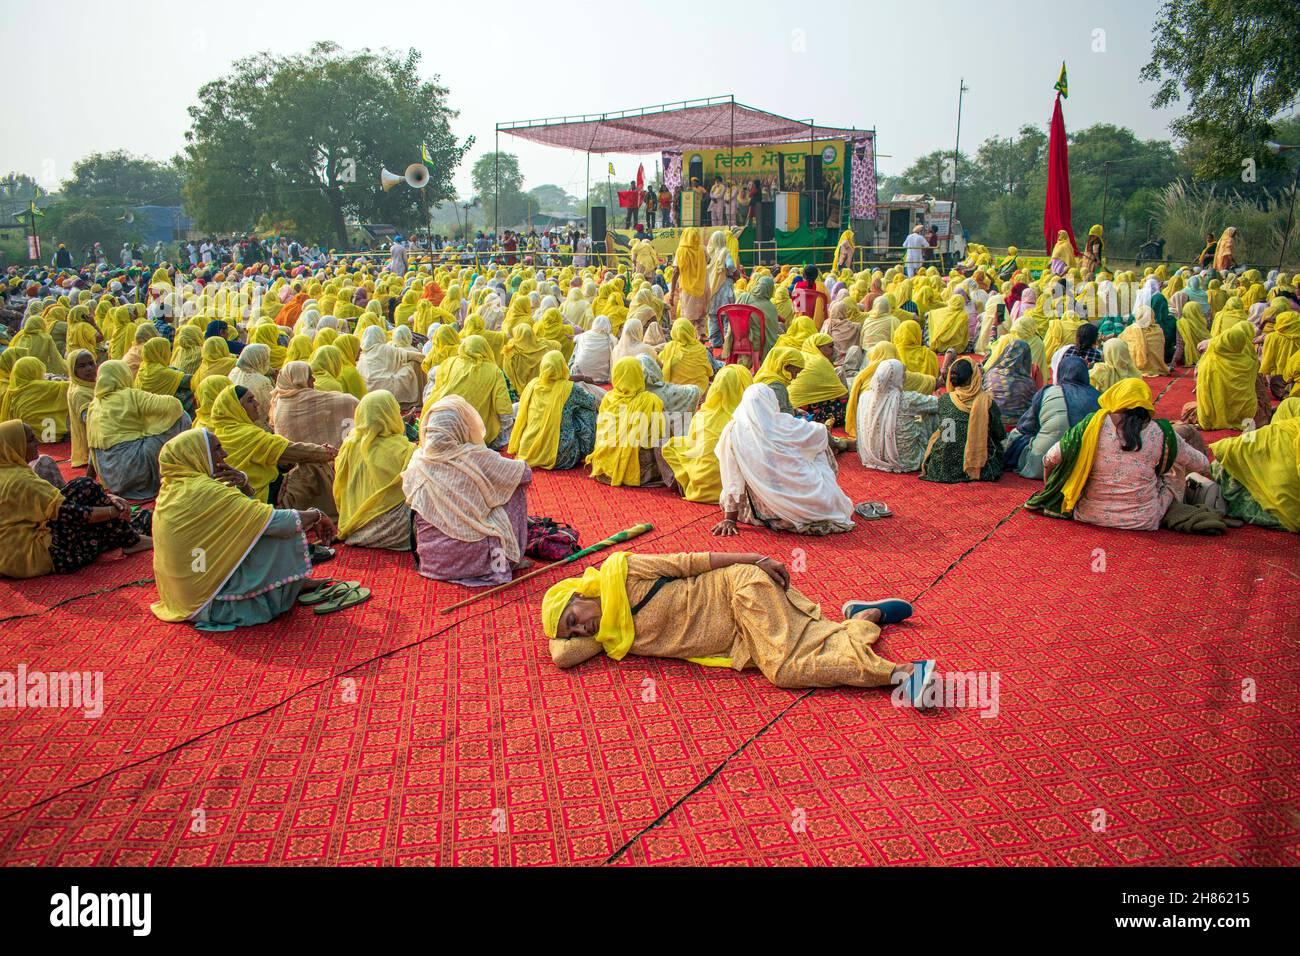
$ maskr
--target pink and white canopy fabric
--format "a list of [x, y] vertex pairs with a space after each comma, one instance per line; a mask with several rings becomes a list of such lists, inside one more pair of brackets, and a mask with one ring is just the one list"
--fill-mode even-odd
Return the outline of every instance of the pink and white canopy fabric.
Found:
[[656, 107], [648, 110], [502, 124], [499, 131], [540, 143], [587, 152], [641, 154], [681, 149], [687, 146], [719, 148], [747, 146], [815, 139], [856, 139], [868, 132], [861, 130], [815, 126], [732, 102], [726, 102], [668, 108]]

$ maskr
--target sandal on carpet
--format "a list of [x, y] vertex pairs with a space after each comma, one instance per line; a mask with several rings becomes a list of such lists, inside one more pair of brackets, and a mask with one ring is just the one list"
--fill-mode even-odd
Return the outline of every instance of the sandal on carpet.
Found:
[[854, 615], [870, 609], [878, 609], [881, 613], [881, 619], [878, 625], [883, 625], [899, 623], [911, 617], [913, 613], [913, 607], [910, 602], [900, 598], [891, 598], [873, 601], [850, 600], [842, 606], [842, 615], [845, 620], [852, 619]]
[[887, 517], [892, 516], [893, 513], [884, 502], [863, 502], [854, 507], [854, 513], [866, 520], [876, 520]]
[[314, 609], [314, 613], [318, 615], [328, 614], [347, 609], [365, 602], [371, 598], [371, 590], [350, 582], [346, 588], [338, 592], [329, 600], [321, 604]]
[[335, 596], [340, 592], [349, 588], [360, 586], [361, 581], [345, 581], [334, 579], [325, 579], [318, 588], [299, 595], [298, 603], [309, 606], [321, 603]]
[[313, 565], [318, 565], [333, 559], [336, 555], [336, 550], [316, 543], [309, 544], [309, 557]]

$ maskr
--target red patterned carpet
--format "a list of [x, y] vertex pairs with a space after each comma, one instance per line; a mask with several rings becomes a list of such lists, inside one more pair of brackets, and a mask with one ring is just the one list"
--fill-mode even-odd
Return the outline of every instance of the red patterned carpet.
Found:
[[[884, 633], [882, 653], [899, 660], [936, 656], [943, 671], [998, 673], [997, 715], [969, 707], [922, 713], [892, 706], [887, 691], [780, 691], [761, 678], [671, 661], [598, 659], [567, 673], [553, 668], [535, 616], [551, 575], [445, 617], [437, 611], [468, 593], [417, 577], [405, 555], [346, 549], [319, 573], [363, 579], [375, 592], [370, 604], [323, 618], [300, 610], [265, 627], [214, 635], [154, 620], [149, 556], [103, 562], [77, 577], [0, 582], [0, 670], [103, 671], [106, 706], [97, 720], [66, 710], [0, 710], [0, 862], [10, 865], [106, 864], [1290, 864], [1299, 862], [1300, 555], [1292, 537], [1245, 527], [1219, 539], [1114, 532], [1042, 518], [1019, 509], [1034, 485], [1014, 477], [990, 486], [944, 487], [864, 469], [844, 455], [840, 482], [851, 497], [887, 500], [897, 515], [824, 540], [748, 530], [724, 545], [707, 533], [717, 514], [659, 491], [610, 490], [576, 474], [537, 473], [529, 509], [574, 523], [587, 543], [643, 519], [657, 526], [634, 547], [659, 552], [721, 548], [765, 551], [790, 562], [797, 587], [836, 610], [847, 596], [896, 594], [916, 600], [916, 618]], [[1156, 381], [1160, 413], [1177, 415], [1191, 382]], [[1243, 702], [1243, 681], [1256, 687], [1255, 701]]]

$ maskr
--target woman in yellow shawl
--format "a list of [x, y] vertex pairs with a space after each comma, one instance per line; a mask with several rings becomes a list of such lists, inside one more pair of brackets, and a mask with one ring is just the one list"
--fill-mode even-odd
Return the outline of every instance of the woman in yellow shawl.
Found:
[[1032, 363], [1037, 368], [1040, 378], [1047, 363], [1047, 358], [1044, 343], [1037, 333], [1037, 325], [1032, 318], [1023, 316], [1013, 323], [1007, 333], [996, 340], [983, 364], [987, 368], [991, 368], [1006, 347], [1014, 340], [1024, 341], [1030, 346]]
[[96, 475], [109, 491], [131, 501], [145, 501], [154, 497], [159, 489], [158, 454], [164, 443], [190, 426], [190, 422], [178, 398], [151, 394], [133, 387], [134, 377], [124, 362], [111, 359], [100, 367], [96, 380], [94, 397], [86, 411], [86, 437]]
[[68, 399], [69, 382], [63, 381], [47, 381], [45, 367], [38, 358], [29, 355], [19, 358], [11, 370], [6, 390], [0, 398], [0, 420], [19, 419], [32, 428], [39, 442], [52, 443], [60, 441], [68, 432]]
[[306, 362], [310, 360], [313, 350], [312, 339], [306, 335], [299, 334], [292, 337], [286, 350], [284, 364], [295, 361]]
[[361, 352], [361, 342], [355, 334], [343, 334], [338, 336], [334, 343], [342, 359], [342, 365], [338, 374], [338, 381], [343, 387], [343, 391], [359, 399], [365, 396], [367, 389], [356, 364]]
[[144, 344], [141, 353], [141, 363], [134, 378], [134, 387], [155, 395], [180, 397], [185, 404], [185, 397], [177, 393], [184, 388], [188, 393], [191, 377], [168, 365], [173, 346], [164, 338], [156, 335]]
[[[481, 418], [484, 429], [484, 443], [499, 450], [509, 440], [509, 429], [514, 423], [513, 405], [509, 397], [506, 379], [501, 370], [492, 360], [492, 351], [482, 336], [470, 336], [460, 343], [457, 353], [437, 367], [433, 388], [425, 404], [421, 418], [441, 399], [450, 395], [460, 396], [472, 406]], [[527, 326], [530, 335], [532, 326]]]
[[523, 391], [516, 420], [508, 447], [509, 452], [535, 468], [562, 470], [579, 466], [594, 449], [599, 400], [587, 388], [575, 387], [561, 353], [553, 349], [543, 357], [538, 375]]
[[342, 355], [338, 348], [332, 345], [327, 345], [319, 348], [314, 352], [309, 363], [316, 390], [324, 392], [334, 392], [349, 394], [340, 379], [344, 363]]
[[566, 362], [572, 357], [574, 346], [572, 329], [564, 322], [559, 308], [550, 308], [544, 312], [541, 319], [533, 324], [534, 332], [538, 340], [549, 340], [556, 343], [558, 348], [563, 354]]
[[[670, 298], [680, 316], [692, 322], [698, 338], [704, 339], [708, 337], [707, 316], [709, 301], [709, 293], [706, 272], [706, 261], [702, 237], [699, 229], [692, 227], [683, 230], [674, 258], [674, 268]], [[614, 330], [617, 335], [619, 330], [616, 325]]]
[[264, 430], [256, 425], [245, 395], [255, 407], [251, 393], [232, 384], [222, 392], [213, 403], [208, 418], [231, 466], [243, 472], [247, 476], [252, 497], [260, 501], [269, 501], [269, 487], [279, 479], [278, 465], [290, 444], [288, 439]]
[[210, 414], [216, 399], [226, 388], [233, 384], [226, 375], [211, 375], [206, 378], [194, 394], [196, 411], [191, 428], [211, 428]]
[[25, 348], [28, 356], [38, 359], [48, 373], [60, 375], [64, 372], [64, 360], [48, 331], [46, 321], [37, 315], [32, 315], [24, 320], [21, 330], [11, 340], [10, 347]]
[[73, 351], [80, 349], [84, 349], [90, 352], [93, 356], [98, 357], [101, 347], [99, 343], [100, 337], [98, 330], [90, 321], [88, 308], [82, 304], [71, 310], [66, 340], [66, 347], [69, 354]]
[[409, 550], [410, 512], [403, 493], [401, 475], [415, 449], [415, 444], [407, 438], [399, 404], [391, 393], [381, 390], [368, 394], [357, 404], [354, 427], [343, 443], [336, 460], [333, 492], [339, 515], [339, 537], [354, 546], [402, 551]]
[[1046, 361], [1050, 363], [1058, 350], [1063, 347], [1075, 344], [1078, 330], [1086, 321], [1072, 309], [1067, 309], [1060, 318], [1051, 320], [1044, 343], [1044, 354]]
[[804, 341], [807, 337], [817, 332], [812, 318], [805, 316], [798, 316], [787, 327], [786, 331], [777, 338], [772, 348], [788, 348], [796, 350], [801, 349]]
[[794, 380], [801, 374], [804, 367], [805, 357], [801, 348], [782, 347], [772, 348], [754, 377], [754, 383], [766, 385], [776, 394], [779, 410], [784, 413], [794, 415], [797, 411], [790, 398], [789, 389]]
[[1128, 378], [1141, 378], [1141, 372], [1133, 362], [1127, 342], [1119, 338], [1113, 338], [1104, 343], [1102, 347], [1103, 361], [1094, 365], [1090, 371], [1090, 384], [1100, 392], [1104, 392], [1121, 380]]
[[97, 370], [93, 354], [87, 349], [74, 349], [69, 354], [67, 361], [68, 382], [67, 403], [69, 434], [71, 444], [70, 463], [74, 468], [88, 465], [89, 457], [84, 416], [93, 397]]
[[448, 359], [456, 354], [462, 340], [462, 336], [458, 334], [454, 326], [448, 325], [443, 325], [432, 335], [432, 343], [422, 365], [427, 375]]
[[1183, 307], [1182, 312], [1176, 323], [1181, 346], [1181, 356], [1182, 364], [1189, 367], [1197, 365], [1200, 358], [1199, 345], [1211, 337], [1201, 304], [1189, 300]]
[[754, 382], [752, 374], [744, 365], [727, 365], [717, 373], [702, 407], [693, 416], [688, 434], [671, 439], [663, 446], [662, 454], [673, 475], [669, 487], [687, 500], [718, 506], [721, 493], [720, 465], [714, 451], [721, 433], [739, 404], [745, 389]]
[[[158, 541], [153, 563], [159, 600], [150, 607], [155, 616], [166, 622], [191, 622], [201, 630], [229, 631], [235, 627], [262, 624], [291, 609], [298, 597], [327, 583], [308, 580], [313, 566], [308, 556], [307, 533], [313, 533], [323, 544], [333, 540], [333, 525], [319, 510], [296, 511], [276, 509], [252, 496], [246, 479], [227, 461], [225, 445], [208, 430], [191, 430], [167, 443], [160, 455], [162, 482], [154, 515], [154, 533]], [[346, 599], [331, 603], [333, 610], [361, 602], [370, 592], [359, 588]], [[201, 564], [195, 561], [196, 550], [204, 556]]]
[[532, 326], [524, 324], [514, 326], [510, 340], [504, 344], [502, 367], [516, 395], [520, 395], [531, 381], [537, 376], [542, 357], [556, 345], [548, 340], [543, 342], [538, 342]]
[[1300, 533], [1300, 398], [1290, 397], [1278, 405], [1269, 424], [1244, 435], [1222, 439], [1211, 445], [1215, 460], [1211, 465], [1211, 477], [1219, 482], [1226, 502], [1228, 516], [1263, 527]]
[[316, 350], [325, 346], [333, 346], [339, 337], [339, 333], [337, 329], [328, 327], [318, 329], [314, 334], [312, 339], [313, 351], [313, 355]]
[[1165, 340], [1163, 331], [1156, 322], [1154, 312], [1150, 306], [1138, 306], [1134, 322], [1120, 334], [1119, 338], [1127, 343], [1135, 365], [1145, 377], [1157, 377], [1169, 374], [1169, 370], [1164, 361]]
[[[849, 391], [845, 413], [845, 429], [850, 438], [856, 438], [857, 416], [857, 406], [863, 395], [870, 385], [878, 369], [886, 360], [901, 360], [897, 348], [890, 342], [878, 343], [868, 354], [867, 362], [855, 378]], [[904, 363], [903, 390], [928, 396], [935, 392], [937, 385], [936, 376], [916, 372], [906, 368]]]
[[186, 324], [177, 329], [169, 360], [167, 364], [187, 375], [194, 375], [202, 361], [202, 348], [204, 340], [202, 330], [195, 326]]
[[897, 351], [896, 357], [901, 360], [908, 371], [937, 378], [939, 371], [939, 363], [934, 350], [922, 344], [922, 335], [920, 325], [914, 320], [910, 318], [899, 325], [892, 338], [892, 343]]
[[[883, 342], [892, 342], [903, 322], [893, 315], [893, 300], [886, 292], [877, 296], [872, 304], [870, 313], [863, 318], [859, 338], [857, 343], [864, 352], [868, 352], [877, 344]], [[910, 316], [908, 320], [915, 326], [916, 344], [921, 344], [921, 328]]]
[[529, 295], [520, 291], [515, 293], [512, 297], [501, 325], [501, 332], [508, 337], [512, 335], [515, 326], [521, 324], [532, 325], [532, 310]]
[[1257, 389], [1259, 365], [1255, 355], [1252, 336], [1253, 328], [1249, 323], [1236, 323], [1212, 338], [1197, 367], [1196, 404], [1196, 425], [1203, 430], [1249, 428], [1251, 423], [1258, 423], [1259, 403]]
[[72, 573], [94, 562], [101, 554], [121, 548], [126, 555], [150, 548], [152, 540], [135, 532], [129, 523], [130, 509], [126, 503], [108, 494], [91, 477], [77, 477], [58, 488], [32, 468], [38, 457], [36, 438], [29, 425], [15, 419], [0, 423], [0, 538], [5, 544], [0, 550], [0, 577], [30, 578], [50, 573]]
[[966, 350], [969, 343], [969, 318], [965, 309], [965, 300], [962, 296], [954, 295], [948, 298], [945, 308], [933, 310], [928, 317], [929, 339], [929, 349], [936, 353], [946, 353], [950, 348], [960, 353]]
[[1064, 267], [1057, 272], [1058, 276], [1067, 270], [1075, 267], [1075, 253], [1073, 244], [1066, 230], [1062, 229], [1058, 231], [1057, 239], [1051, 252], [1050, 259], [1053, 260], [1052, 265], [1056, 270], [1056, 263], [1061, 263]]
[[702, 394], [706, 393], [713, 375], [713, 368], [708, 350], [699, 342], [694, 325], [686, 319], [677, 319], [671, 328], [671, 340], [661, 351], [659, 358], [665, 381], [672, 384], [697, 386]]
[[270, 368], [277, 373], [287, 360], [287, 348], [279, 344], [279, 337], [282, 331], [278, 325], [265, 323], [254, 328], [249, 338], [249, 343], [266, 345], [270, 353]]
[[594, 449], [586, 460], [593, 478], [611, 486], [650, 487], [664, 482], [657, 454], [667, 433], [662, 400], [646, 390], [644, 373], [639, 358], [627, 357], [615, 362], [611, 374], [612, 388], [601, 402], [597, 420]]
[[1260, 372], [1266, 376], [1282, 376], [1286, 369], [1293, 355], [1300, 353], [1300, 312], [1287, 309], [1278, 312], [1272, 330], [1264, 335]]
[[404, 293], [400, 302], [394, 311], [394, 324], [407, 324], [411, 322], [412, 317], [417, 310], [420, 299], [420, 290], [413, 286]]
[[1235, 296], [1230, 296], [1226, 300], [1222, 308], [1215, 310], [1211, 330], [1211, 337], [1215, 337], [1234, 324], [1250, 322], [1247, 312], [1243, 307], [1241, 300]]
[[201, 362], [191, 378], [191, 389], [196, 391], [207, 375], [227, 375], [234, 367], [236, 360], [231, 354], [226, 339], [218, 337], [204, 339], [201, 351]]
[[[472, 313], [466, 319], [456, 343], [457, 347], [460, 341], [472, 335], [478, 335], [486, 340], [492, 352], [494, 362], [500, 366], [503, 360], [503, 354], [506, 337], [502, 332], [486, 329], [483, 317], [477, 313]], [[443, 356], [443, 360], [456, 352], [454, 347]], [[430, 367], [435, 367], [439, 363], [430, 363]]]
[[801, 349], [804, 361], [803, 369], [788, 387], [789, 399], [792, 405], [809, 413], [814, 421], [823, 422], [831, 421], [838, 426], [844, 425], [848, 390], [836, 373], [830, 357], [834, 345], [829, 335], [818, 332], [810, 336], [805, 340]]

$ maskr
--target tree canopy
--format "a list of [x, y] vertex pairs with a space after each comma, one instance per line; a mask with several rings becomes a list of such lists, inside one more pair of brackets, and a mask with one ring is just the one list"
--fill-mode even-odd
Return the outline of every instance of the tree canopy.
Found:
[[[407, 229], [426, 227], [429, 208], [454, 197], [453, 174], [473, 142], [457, 143], [449, 126], [456, 114], [447, 104], [447, 89], [419, 75], [420, 55], [417, 51], [348, 51], [322, 41], [300, 56], [277, 57], [267, 53], [235, 62], [229, 74], [205, 85], [190, 112], [192, 124], [186, 135], [186, 206], [202, 230], [241, 231], [278, 224], [306, 238], [346, 245], [348, 219], [388, 223]], [[378, 182], [382, 167], [401, 174], [410, 163], [420, 162], [422, 143], [430, 155], [430, 185], [419, 191], [402, 184], [385, 193]]]
[[68, 199], [91, 199], [111, 201], [127, 205], [180, 205], [184, 173], [173, 163], [162, 163], [119, 150], [107, 153], [93, 153], [76, 162], [72, 168], [72, 176], [62, 184], [61, 194]]

